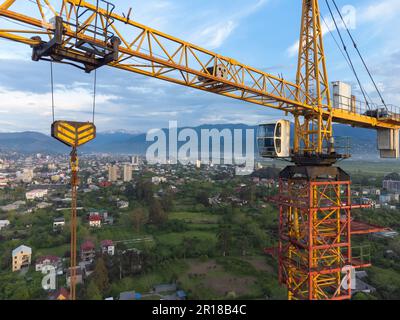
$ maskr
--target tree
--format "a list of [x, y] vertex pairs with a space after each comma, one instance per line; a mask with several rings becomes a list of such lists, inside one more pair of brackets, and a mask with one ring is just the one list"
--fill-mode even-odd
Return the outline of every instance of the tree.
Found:
[[194, 238], [185, 236], [184, 238], [183, 236], [182, 242], [184, 257], [185, 260], [188, 255], [190, 256], [190, 253], [193, 252], [194, 240]]
[[120, 267], [120, 271], [123, 276], [130, 275], [134, 275], [140, 272], [143, 263], [141, 253], [135, 250], [129, 249], [131, 250], [126, 250], [120, 257], [120, 262], [119, 260]]
[[92, 280], [101, 293], [108, 289], [109, 285], [109, 283], [108, 272], [103, 258], [101, 257], [97, 260], [96, 264], [95, 269], [92, 276]]
[[130, 183], [125, 186], [125, 196], [129, 199], [134, 198], [136, 194], [136, 191], [133, 185], [133, 184]]
[[137, 208], [133, 210], [130, 217], [131, 219], [132, 224], [136, 231], [137, 232], [139, 233], [141, 228], [146, 221], [146, 216], [144, 210], [141, 208]]
[[243, 200], [245, 200], [251, 204], [253, 204], [256, 198], [256, 187], [253, 185], [249, 185], [251, 186], [246, 187], [241, 190], [240, 195]]
[[238, 240], [238, 245], [241, 251], [241, 255], [246, 257], [248, 249], [250, 244], [249, 242], [249, 238], [247, 234], [243, 233], [238, 237], [237, 242]]
[[200, 191], [196, 196], [196, 199], [198, 203], [202, 204], [207, 207], [210, 205], [209, 202], [209, 198], [208, 193], [204, 191]]
[[162, 207], [160, 203], [157, 199], [154, 199], [151, 205], [150, 204], [149, 215], [149, 222], [155, 225], [159, 226], [163, 224], [167, 221], [167, 216]]
[[136, 198], [140, 201], [144, 201], [147, 203], [151, 203], [153, 196], [153, 184], [149, 181], [147, 181], [139, 180], [137, 184], [136, 185]]
[[171, 192], [167, 192], [162, 198], [161, 203], [162, 207], [165, 212], [171, 212], [173, 209], [174, 205], [173, 196]]
[[217, 236], [218, 240], [218, 244], [222, 251], [222, 255], [224, 256], [229, 255], [229, 252], [232, 240], [232, 229], [230, 225], [221, 225], [218, 232]]
[[87, 300], [102, 300], [102, 295], [94, 280], [91, 280], [88, 285], [85, 296]]

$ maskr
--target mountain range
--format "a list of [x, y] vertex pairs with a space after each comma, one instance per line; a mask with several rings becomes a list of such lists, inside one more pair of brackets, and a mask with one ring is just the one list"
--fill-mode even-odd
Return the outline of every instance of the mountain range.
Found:
[[[120, 131], [98, 133], [97, 138], [80, 149], [84, 153], [103, 153], [126, 154], [133, 154], [144, 155], [147, 149], [153, 142], [146, 141], [146, 133], [140, 133]], [[6, 133], [0, 133], [0, 152], [16, 152], [28, 154], [38, 153], [53, 154], [68, 153], [68, 148], [48, 135], [36, 132], [28, 132]], [[376, 149], [376, 132], [372, 130], [357, 128], [339, 124], [334, 126], [334, 132], [336, 137], [349, 137], [351, 144], [351, 148], [353, 159], [361, 158], [366, 159], [376, 159], [378, 153]], [[183, 129], [188, 128], [195, 130], [199, 137], [202, 129], [216, 129], [218, 130], [227, 129], [231, 130], [238, 129], [244, 130], [249, 129], [255, 129], [255, 136], [257, 132], [257, 126], [250, 126], [242, 124], [220, 124], [216, 125], [203, 125], [195, 127], [183, 127], [178, 129], [178, 132]], [[164, 133], [168, 134], [168, 129], [163, 129]], [[178, 147], [184, 143], [178, 143]]]

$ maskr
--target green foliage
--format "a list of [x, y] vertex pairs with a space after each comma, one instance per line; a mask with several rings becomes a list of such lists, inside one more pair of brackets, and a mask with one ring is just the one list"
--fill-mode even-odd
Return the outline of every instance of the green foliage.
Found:
[[208, 207], [209, 205], [209, 195], [206, 191], [202, 190], [203, 191], [199, 191], [196, 195], [196, 200], [197, 202], [205, 207]]
[[153, 286], [163, 283], [168, 283], [175, 282], [180, 274], [181, 274], [187, 270], [187, 264], [183, 261], [177, 261], [173, 260], [169, 261], [160, 262], [153, 266], [153, 268], [147, 272], [142, 274], [130, 277], [126, 277], [118, 281], [116, 281], [111, 284], [110, 293], [111, 296], [115, 297], [119, 296], [119, 293], [126, 291], [134, 291], [142, 293], [146, 293], [152, 290]]
[[174, 208], [174, 198], [173, 193], [169, 192], [167, 192], [162, 196], [161, 201], [161, 205], [164, 211], [167, 212], [171, 212]]
[[363, 293], [364, 292], [359, 292], [355, 294], [352, 298], [352, 300], [377, 300], [377, 298], [369, 294]]
[[96, 284], [97, 283], [93, 280], [90, 280], [85, 293], [85, 299], [88, 300], [102, 300], [102, 295], [100, 290]]
[[222, 265], [223, 267], [226, 271], [239, 276], [251, 276], [255, 274], [257, 272], [253, 266], [248, 262], [237, 258], [231, 257], [226, 257], [224, 258], [218, 258], [217, 260], [218, 264]]
[[232, 234], [232, 229], [231, 225], [225, 224], [221, 225], [220, 225], [217, 236], [218, 240], [218, 247], [219, 247], [221, 251], [223, 256], [229, 255], [230, 249], [231, 251], [232, 240], [233, 232]]
[[167, 220], [167, 215], [163, 209], [160, 203], [157, 199], [153, 199], [149, 209], [149, 223], [159, 226], [163, 225]]
[[369, 278], [369, 283], [376, 288], [380, 297], [387, 300], [400, 300], [400, 277], [399, 273], [391, 269], [385, 269], [377, 267], [373, 267], [368, 270]]
[[[140, 174], [136, 184], [125, 184], [123, 191], [118, 185], [81, 195], [80, 200], [83, 206], [107, 210], [114, 218], [114, 225], [104, 226], [98, 230], [88, 228], [84, 219], [85, 211], [79, 211], [78, 239], [92, 238], [95, 243], [105, 239], [117, 241], [133, 240], [144, 235], [152, 235], [155, 241], [144, 242], [118, 242], [117, 251], [121, 252], [134, 247], [143, 251], [141, 255], [127, 252], [123, 255], [117, 254], [113, 257], [105, 256], [97, 262], [94, 272], [82, 287], [81, 297], [89, 299], [101, 299], [110, 294], [116, 297], [123, 291], [149, 292], [153, 285], [167, 282], [178, 281], [178, 285], [189, 292], [189, 298], [206, 299], [234, 298], [239, 299], [249, 298], [286, 299], [286, 290], [277, 282], [277, 263], [272, 258], [261, 256], [263, 248], [276, 246], [278, 231], [278, 210], [269, 204], [264, 199], [277, 191], [266, 186], [254, 186], [250, 177], [233, 177], [226, 173], [217, 175], [215, 182], [204, 181], [201, 171], [192, 172], [180, 167], [176, 173], [176, 178], [191, 178], [176, 187], [180, 192], [170, 193], [167, 185], [163, 185], [158, 199], [153, 198], [155, 188], [149, 180], [152, 172]], [[0, 299], [30, 299], [47, 298], [39, 283], [40, 273], [34, 274], [32, 281], [11, 272], [11, 250], [23, 243], [32, 247], [35, 257], [49, 254], [63, 257], [69, 251], [69, 227], [58, 233], [52, 231], [52, 219], [63, 214], [49, 210], [38, 210], [34, 214], [22, 215], [15, 213], [2, 214], [1, 219], [10, 219], [12, 227], [0, 233]], [[374, 295], [356, 294], [353, 299], [391, 299], [400, 297], [400, 239], [390, 240], [358, 237], [353, 240], [353, 246], [371, 244], [372, 262], [377, 267], [367, 270], [369, 278], [365, 281], [378, 289]], [[375, 224], [400, 229], [397, 211], [380, 209], [374, 210], [353, 211], [354, 218]], [[221, 276], [234, 279], [255, 278], [255, 284], [251, 281], [247, 293], [241, 296], [233, 289], [227, 289], [230, 295], [214, 293], [207, 281], [217, 281]], [[200, 276], [190, 277], [187, 264], [209, 263], [217, 258], [217, 270], [211, 269], [209, 278]], [[380, 186], [382, 177], [378, 173], [369, 175], [359, 171], [353, 177], [355, 182]], [[0, 191], [0, 203], [8, 203], [12, 200], [19, 200], [20, 194], [8, 189]], [[269, 265], [268, 272], [258, 270], [252, 260], [246, 261], [247, 256], [257, 255]], [[269, 168], [257, 172], [253, 175], [263, 178], [276, 178], [279, 168]], [[116, 206], [116, 197], [130, 201], [130, 210], [119, 210]], [[240, 207], [231, 203], [231, 196], [244, 199], [250, 203]], [[210, 206], [207, 198], [217, 196], [221, 202]], [[68, 224], [69, 211], [64, 211], [65, 216]], [[248, 186], [238, 191], [241, 184]], [[387, 255], [388, 249], [392, 250], [393, 254]], [[377, 172], [382, 169], [371, 166]], [[350, 164], [355, 171], [360, 169]]]
[[188, 225], [187, 223], [181, 220], [169, 220], [163, 225], [162, 230], [164, 232], [184, 232], [189, 230]]
[[130, 215], [131, 222], [137, 233], [140, 233], [141, 228], [146, 222], [147, 218], [143, 208], [137, 207], [139, 208], [134, 209]]
[[240, 190], [240, 198], [246, 201], [251, 204], [253, 204], [256, 198], [256, 189], [255, 185], [252, 184], [252, 185], [245, 187]]
[[96, 263], [94, 271], [92, 275], [91, 276], [91, 280], [101, 292], [103, 292], [107, 290], [109, 286], [108, 270], [107, 269], [103, 258], [101, 257], [96, 260]]
[[[42, 274], [33, 272], [34, 273], [29, 273], [24, 277], [20, 272], [10, 273], [0, 274], [0, 296], [2, 300], [27, 300], [42, 299], [46, 297], [46, 292], [42, 288], [41, 284], [42, 278]], [[27, 279], [31, 279], [28, 281]]]
[[135, 198], [140, 201], [150, 204], [152, 203], [154, 191], [153, 189], [153, 185], [150, 181], [141, 179], [137, 182], [135, 190]]

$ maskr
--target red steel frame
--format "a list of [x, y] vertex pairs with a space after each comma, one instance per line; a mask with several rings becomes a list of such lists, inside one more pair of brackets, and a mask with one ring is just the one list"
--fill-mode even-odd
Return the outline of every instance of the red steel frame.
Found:
[[348, 266], [355, 268], [371, 266], [369, 264], [352, 258], [351, 237], [352, 233], [351, 226], [352, 218], [350, 209], [368, 207], [368, 205], [351, 205], [351, 181], [311, 181], [304, 178], [280, 178], [279, 196], [273, 201], [279, 205], [280, 213], [279, 231], [280, 235], [279, 244], [279, 280], [287, 286], [289, 300], [343, 300], [351, 298], [351, 290], [350, 277], [347, 278], [348, 289], [342, 289], [343, 278], [351, 271], [343, 272], [343, 267]]

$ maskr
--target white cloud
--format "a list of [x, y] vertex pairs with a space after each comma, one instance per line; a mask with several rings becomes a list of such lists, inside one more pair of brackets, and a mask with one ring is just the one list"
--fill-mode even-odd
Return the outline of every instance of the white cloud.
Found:
[[226, 22], [225, 22], [208, 27], [204, 29], [198, 34], [198, 38], [194, 42], [205, 46], [210, 49], [215, 49], [220, 47], [231, 34], [235, 29], [238, 25], [237, 22], [231, 20]]
[[287, 53], [289, 57], [293, 57], [297, 55], [299, 51], [299, 40], [296, 41], [296, 42], [287, 49]]
[[[346, 25], [350, 30], [356, 29], [357, 24], [357, 20], [358, 20], [355, 7], [348, 5], [341, 7], [341, 12], [343, 19], [345, 22], [344, 24], [338, 14], [334, 14], [337, 25], [340, 31], [341, 30], [345, 29]], [[325, 36], [329, 32], [335, 32], [336, 27], [334, 20], [329, 16], [325, 16], [327, 17], [322, 17], [321, 21], [322, 35]], [[286, 51], [289, 57], [293, 57], [297, 55], [299, 51], [299, 40], [298, 40], [290, 46]]]
[[[26, 117], [49, 117], [51, 114], [51, 92], [40, 93], [10, 89], [0, 85], [0, 108], [3, 114], [10, 114], [15, 115], [15, 118], [22, 114]], [[80, 87], [69, 87], [58, 85], [54, 91], [56, 110], [56, 115], [61, 116], [65, 115], [69, 116], [74, 115], [79, 117], [83, 113], [92, 112], [93, 96], [91, 91]], [[117, 99], [116, 96], [100, 94], [96, 96], [97, 105], [111, 104], [111, 100]]]
[[151, 96], [157, 95], [157, 96], [165, 94], [165, 92], [163, 89], [159, 88], [155, 88], [148, 86], [130, 86], [125, 89], [129, 90], [131, 92], [139, 94], [148, 95], [153, 95]]
[[216, 49], [220, 47], [230, 36], [233, 32], [239, 25], [241, 20], [251, 15], [259, 10], [263, 6], [269, 1], [267, 0], [258, 0], [255, 4], [251, 5], [246, 4], [245, 9], [237, 8], [239, 11], [233, 14], [229, 15], [221, 15], [217, 13], [216, 15], [218, 18], [218, 22], [214, 22], [210, 25], [204, 25], [199, 29], [194, 31], [193, 35], [191, 37], [190, 41], [198, 45], [206, 47], [208, 49]]
[[20, 44], [3, 39], [0, 38], [0, 45], [1, 49], [0, 54], [0, 60], [12, 60], [31, 61], [31, 51], [27, 49], [26, 45]]
[[400, 9], [400, 1], [396, 0], [381, 0], [377, 3], [374, 3], [367, 6], [358, 10], [358, 19], [364, 23], [370, 22], [374, 22], [387, 21], [387, 20], [395, 17], [399, 15]]

